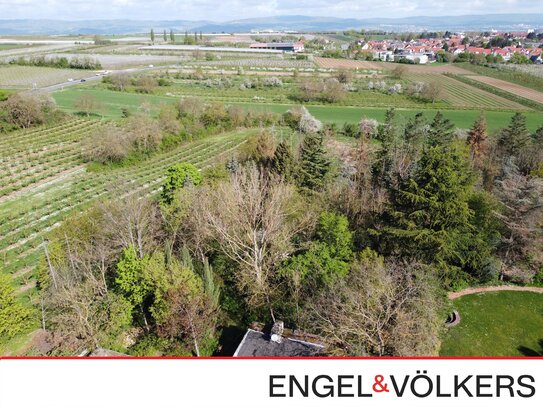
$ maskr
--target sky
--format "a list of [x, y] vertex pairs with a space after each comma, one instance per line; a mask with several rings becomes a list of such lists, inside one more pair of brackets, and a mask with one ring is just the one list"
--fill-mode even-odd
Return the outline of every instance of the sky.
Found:
[[543, 13], [543, 0], [476, 0], [462, 1], [440, 0], [85, 0], [0, 0], [0, 19], [55, 19], [70, 20], [103, 19], [164, 20], [192, 20], [225, 21], [247, 18], [280, 15], [328, 16], [354, 18], [423, 16], [433, 16], [475, 14], [534, 13]]

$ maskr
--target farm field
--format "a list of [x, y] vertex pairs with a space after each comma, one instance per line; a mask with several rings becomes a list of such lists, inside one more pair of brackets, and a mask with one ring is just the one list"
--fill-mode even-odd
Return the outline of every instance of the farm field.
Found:
[[[449, 77], [440, 74], [432, 73], [410, 73], [406, 76], [412, 81], [429, 82], [436, 82], [443, 88], [443, 99], [455, 107], [476, 109], [481, 108], [497, 110], [528, 110], [528, 108], [520, 104], [502, 97], [474, 87]], [[475, 77], [468, 76], [474, 80]], [[485, 78], [491, 80], [493, 78]]]
[[356, 60], [338, 59], [329, 58], [315, 57], [314, 61], [319, 67], [333, 69], [339, 69], [343, 68], [352, 69], [359, 69], [380, 71], [385, 68], [378, 63], [367, 61]]
[[[314, 60], [317, 65], [324, 68], [328, 68], [339, 69], [343, 68], [352, 69], [367, 69], [380, 71], [387, 70], [392, 70], [398, 66], [398, 64], [386, 62], [382, 62], [341, 59], [315, 57]], [[466, 74], [471, 72], [456, 65], [448, 64], [439, 64], [419, 65], [403, 64], [410, 73], [443, 73]]]
[[[70, 112], [75, 112], [74, 103], [81, 94], [87, 92], [101, 102], [104, 107], [96, 113], [112, 118], [121, 118], [121, 108], [126, 107], [132, 112], [137, 112], [143, 103], [149, 103], [151, 107], [151, 113], [157, 114], [160, 104], [175, 102], [176, 98], [167, 96], [145, 95], [130, 93], [124, 93], [106, 90], [78, 88], [55, 92], [53, 96], [59, 107]], [[319, 119], [325, 122], [332, 122], [341, 124], [345, 122], [356, 123], [363, 117], [373, 118], [380, 121], [384, 119], [386, 108], [364, 108], [344, 106], [322, 105], [307, 105], [309, 111]], [[480, 110], [460, 110], [446, 109], [442, 113], [460, 128], [469, 128], [479, 115]], [[513, 113], [502, 111], [485, 111], [490, 131], [495, 131], [508, 125]], [[296, 104], [291, 104], [252, 102], [230, 102], [234, 104], [249, 108], [268, 110], [277, 113], [283, 113]], [[434, 109], [419, 109], [397, 109], [398, 121], [405, 121], [421, 110], [429, 117], [433, 117], [438, 110]], [[540, 113], [526, 111], [527, 123], [530, 130], [534, 131], [543, 123], [543, 119]]]
[[459, 325], [450, 328], [445, 337], [440, 352], [441, 356], [534, 356], [543, 354], [543, 295], [538, 293], [503, 291], [468, 295], [454, 301], [455, 308], [459, 311], [461, 319]]
[[496, 67], [490, 67], [466, 63], [462, 63], [461, 66], [470, 71], [469, 75], [477, 74], [478, 75], [499, 79], [538, 91], [543, 93], [543, 66], [539, 65], [526, 65], [504, 64], [496, 65]]
[[483, 76], [475, 75], [470, 75], [465, 77], [473, 80], [478, 81], [505, 91], [513, 94], [539, 103], [543, 103], [543, 92], [541, 92], [506, 81], [500, 79]]
[[[155, 55], [135, 54], [131, 55], [119, 54], [99, 54], [87, 53], [83, 55], [94, 60], [98, 60], [104, 69], [119, 69], [131, 67], [145, 66], [151, 64], [163, 65], [164, 64], [174, 64], [187, 59], [187, 56], [167, 56]], [[70, 59], [82, 56], [80, 54], [70, 53], [50, 53], [48, 57], [64, 57]]]
[[34, 86], [41, 87], [52, 85], [59, 83], [65, 82], [70, 78], [77, 80], [91, 75], [88, 70], [83, 70], [63, 69], [43, 67], [25, 66], [0, 66], [0, 87], [5, 88], [26, 89], [30, 89]]
[[166, 152], [158, 153], [137, 165], [96, 172], [87, 172], [84, 164], [79, 156], [79, 140], [89, 136], [100, 126], [100, 122], [75, 119], [56, 126], [16, 132], [0, 139], [0, 155], [3, 170], [2, 181], [10, 180], [3, 190], [0, 200], [0, 217], [3, 221], [0, 227], [0, 259], [4, 271], [12, 275], [19, 294], [23, 294], [34, 287], [33, 267], [42, 255], [41, 246], [47, 233], [59, 225], [63, 218], [74, 211], [82, 210], [94, 201], [109, 197], [113, 190], [129, 191], [124, 194], [152, 194], [158, 190], [168, 167], [177, 162], [188, 161], [202, 168], [224, 158], [242, 144], [251, 131], [237, 131], [180, 145]]

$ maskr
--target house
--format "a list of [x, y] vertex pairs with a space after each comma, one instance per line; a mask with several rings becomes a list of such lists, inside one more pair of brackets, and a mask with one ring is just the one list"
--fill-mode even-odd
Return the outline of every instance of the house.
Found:
[[403, 59], [419, 64], [426, 64], [430, 61], [428, 55], [422, 54], [397, 54], [399, 55], [394, 55], [394, 61], [396, 62]]
[[250, 45], [250, 49], [270, 49], [282, 51], [287, 52], [304, 52], [304, 42], [284, 43], [271, 43], [254, 43]]
[[324, 355], [324, 346], [316, 343], [310, 342], [304, 339], [316, 337], [294, 331], [287, 335], [282, 321], [276, 321], [270, 331], [249, 328], [243, 338], [233, 356], [238, 357], [306, 357]]

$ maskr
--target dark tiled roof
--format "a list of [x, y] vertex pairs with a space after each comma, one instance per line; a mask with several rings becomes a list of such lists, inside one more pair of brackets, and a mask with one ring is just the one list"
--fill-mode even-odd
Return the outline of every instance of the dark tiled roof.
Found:
[[279, 356], [314, 356], [321, 355], [324, 346], [294, 339], [283, 337], [281, 343], [272, 342], [268, 334], [250, 329], [249, 329], [235, 352], [234, 356], [264, 356], [268, 357]]

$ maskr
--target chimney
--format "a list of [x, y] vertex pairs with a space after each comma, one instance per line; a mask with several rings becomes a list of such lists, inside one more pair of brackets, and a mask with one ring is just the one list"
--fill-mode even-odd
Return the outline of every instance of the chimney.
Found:
[[270, 340], [273, 342], [277, 343], [281, 343], [282, 341], [282, 336], [284, 329], [284, 322], [279, 320], [274, 323], [272, 328], [271, 331], [271, 335]]

